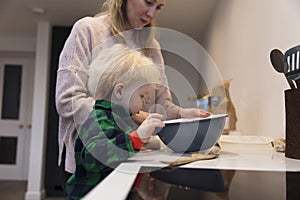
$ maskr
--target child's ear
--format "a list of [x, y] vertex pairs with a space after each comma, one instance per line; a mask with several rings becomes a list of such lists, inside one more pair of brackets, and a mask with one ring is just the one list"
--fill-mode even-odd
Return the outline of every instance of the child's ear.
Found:
[[120, 83], [116, 84], [113, 90], [113, 93], [118, 100], [121, 100], [122, 98], [122, 93], [125, 86], [123, 83]]

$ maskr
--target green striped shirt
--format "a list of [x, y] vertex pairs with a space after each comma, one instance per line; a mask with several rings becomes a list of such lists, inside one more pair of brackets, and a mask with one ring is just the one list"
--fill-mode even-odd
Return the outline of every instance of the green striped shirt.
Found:
[[79, 133], [75, 143], [75, 149], [76, 171], [68, 180], [66, 184], [67, 199], [79, 199], [86, 194], [108, 175], [122, 162], [135, 155], [135, 150], [134, 150], [131, 142], [129, 133], [137, 129], [137, 125], [132, 120], [130, 113], [125, 107], [103, 100], [97, 100], [95, 103], [94, 108], [85, 122], [79, 129]]

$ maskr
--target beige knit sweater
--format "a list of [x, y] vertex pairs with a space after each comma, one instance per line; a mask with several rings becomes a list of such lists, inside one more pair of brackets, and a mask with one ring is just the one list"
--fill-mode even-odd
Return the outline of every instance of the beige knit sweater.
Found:
[[[59, 144], [59, 152], [58, 165], [61, 163], [63, 147], [66, 146], [65, 171], [72, 173], [75, 171], [74, 146], [75, 139], [77, 134], [76, 130], [85, 120], [92, 109], [95, 100], [88, 95], [87, 87], [88, 69], [94, 53], [99, 51], [108, 44], [104, 45], [108, 38], [112, 38], [112, 34], [110, 30], [111, 24], [109, 17], [110, 16], [104, 15], [96, 17], [86, 17], [79, 20], [75, 23], [61, 53], [59, 61], [59, 67], [57, 72], [56, 95], [56, 106], [59, 117], [59, 128], [58, 132], [59, 136], [58, 140]], [[155, 91], [149, 96], [144, 110], [146, 111], [153, 104], [162, 104], [166, 110], [168, 119], [177, 118], [180, 108], [172, 103], [170, 92], [167, 88], [161, 87]], [[150, 57], [157, 63], [162, 64], [159, 70], [161, 70], [161, 79], [163, 84], [167, 84], [167, 81], [163, 64], [163, 58], [157, 42], [157, 50], [153, 51]], [[133, 42], [127, 45], [134, 48]], [[108, 46], [116, 41], [111, 40]]]

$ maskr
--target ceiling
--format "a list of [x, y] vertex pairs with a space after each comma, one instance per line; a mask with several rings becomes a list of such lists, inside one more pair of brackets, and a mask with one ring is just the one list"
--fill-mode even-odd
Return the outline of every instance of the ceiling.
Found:
[[[84, 16], [93, 15], [100, 11], [101, 6], [104, 0], [26, 0], [0, 0], [0, 38], [24, 37], [29, 38], [35, 38], [37, 26], [36, 25], [38, 21], [49, 21], [52, 25], [59, 26], [70, 26], [78, 19]], [[213, 11], [217, 0], [167, 0], [167, 5], [159, 15], [157, 21], [159, 26], [176, 30], [186, 34], [195, 39], [199, 39], [203, 30]], [[43, 8], [46, 12], [44, 14], [34, 13], [31, 10], [36, 7], [39, 13], [39, 8]]]

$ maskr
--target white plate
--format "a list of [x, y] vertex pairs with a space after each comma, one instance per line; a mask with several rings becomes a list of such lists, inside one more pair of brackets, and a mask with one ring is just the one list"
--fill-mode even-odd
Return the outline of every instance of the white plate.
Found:
[[242, 144], [270, 144], [273, 139], [271, 137], [267, 136], [263, 136], [247, 135], [238, 136], [234, 135], [222, 135], [219, 140], [221, 143], [225, 143]]
[[222, 117], [226, 117], [229, 115], [225, 114], [215, 114], [213, 115], [212, 115], [206, 118], [196, 117], [198, 118], [185, 118], [175, 119], [163, 121], [166, 124], [180, 123], [191, 122], [205, 120], [216, 118]]

